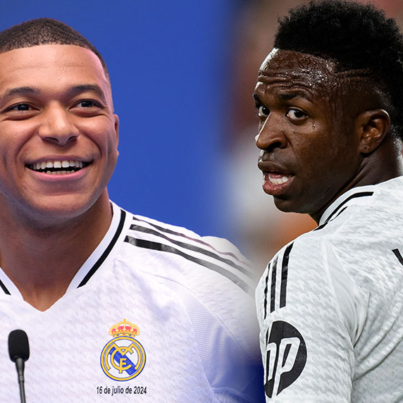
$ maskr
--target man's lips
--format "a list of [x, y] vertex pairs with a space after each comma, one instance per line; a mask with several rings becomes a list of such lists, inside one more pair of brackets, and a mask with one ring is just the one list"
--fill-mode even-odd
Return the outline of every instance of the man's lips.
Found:
[[283, 165], [279, 163], [270, 161], [266, 161], [261, 158], [260, 158], [258, 162], [258, 168], [265, 174], [272, 174], [277, 177], [284, 176], [294, 176], [292, 172]]
[[260, 170], [262, 170], [264, 176], [263, 189], [266, 193], [276, 196], [282, 193], [288, 185], [293, 181], [294, 175], [283, 167], [277, 164], [270, 162], [259, 160], [258, 166]]
[[280, 197], [292, 183], [295, 177], [296, 176], [269, 172], [269, 173], [264, 172], [264, 176], [263, 185], [262, 185], [264, 192], [270, 195]]

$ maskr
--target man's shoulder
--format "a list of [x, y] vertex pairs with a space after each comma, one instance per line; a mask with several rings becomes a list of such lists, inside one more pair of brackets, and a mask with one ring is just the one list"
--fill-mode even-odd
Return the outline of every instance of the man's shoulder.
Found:
[[378, 222], [382, 222], [387, 225], [392, 225], [392, 222], [401, 217], [401, 201], [403, 197], [403, 177], [397, 177], [381, 183], [374, 185], [353, 188], [341, 195], [324, 213], [321, 218], [318, 230], [327, 229], [323, 232], [328, 235], [342, 230], [349, 231], [355, 230], [355, 228], [365, 228], [370, 232], [372, 224], [376, 226]]
[[252, 297], [256, 283], [255, 276], [249, 262], [232, 243], [225, 239], [209, 236], [205, 238], [186, 228], [165, 223], [155, 219], [128, 213], [127, 218], [130, 222], [127, 227], [124, 239], [124, 247], [119, 258], [126, 257], [125, 261], [130, 265], [139, 269], [139, 261], [141, 260], [140, 270], [146, 271], [153, 276], [157, 276], [164, 281], [173, 281], [189, 287], [202, 287], [204, 283], [219, 283], [228, 290], [238, 289]]
[[338, 201], [328, 213], [326, 219], [315, 229], [298, 237], [292, 242], [284, 247], [274, 256], [261, 280], [261, 288], [266, 289], [267, 277], [274, 269], [286, 271], [290, 280], [300, 282], [304, 279], [306, 283], [318, 283], [321, 278], [334, 278], [346, 275], [362, 289], [374, 290], [385, 273], [385, 266], [396, 268], [403, 263], [402, 255], [403, 249], [401, 242], [403, 238], [403, 215], [401, 211], [401, 199], [403, 195], [403, 178], [396, 178], [362, 190], [358, 188]]

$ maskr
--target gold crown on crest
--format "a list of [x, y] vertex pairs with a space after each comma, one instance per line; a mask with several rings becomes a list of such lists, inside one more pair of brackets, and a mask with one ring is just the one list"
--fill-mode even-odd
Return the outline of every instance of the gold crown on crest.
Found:
[[111, 327], [109, 333], [111, 335], [114, 337], [127, 336], [132, 336], [134, 337], [139, 335], [140, 333], [138, 326], [124, 319], [123, 321], [119, 322]]

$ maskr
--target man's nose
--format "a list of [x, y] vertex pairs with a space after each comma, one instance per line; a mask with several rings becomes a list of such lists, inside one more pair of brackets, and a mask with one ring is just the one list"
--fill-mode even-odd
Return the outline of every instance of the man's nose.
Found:
[[282, 148], [286, 147], [287, 143], [287, 139], [285, 135], [281, 117], [277, 117], [272, 114], [270, 114], [260, 128], [258, 135], [256, 137], [256, 144], [259, 149], [267, 151], [270, 151], [276, 148]]
[[59, 145], [65, 145], [77, 139], [79, 132], [76, 126], [75, 126], [69, 113], [62, 105], [52, 105], [43, 113], [42, 117], [43, 121], [39, 129], [39, 135], [43, 140], [52, 142]]

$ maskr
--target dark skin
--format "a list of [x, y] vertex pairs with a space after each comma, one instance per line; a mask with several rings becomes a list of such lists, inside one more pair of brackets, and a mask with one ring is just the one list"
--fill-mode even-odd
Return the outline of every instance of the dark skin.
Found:
[[325, 209], [342, 194], [353, 187], [376, 184], [403, 175], [403, 162], [401, 152], [401, 142], [393, 138], [389, 133], [391, 122], [384, 99], [365, 75], [359, 73], [337, 73], [333, 63], [314, 56], [291, 51], [278, 50], [270, 54], [261, 67], [254, 95], [259, 117], [259, 132], [256, 143], [261, 152], [258, 165], [264, 175], [263, 190], [273, 196], [276, 205], [281, 211], [307, 213], [318, 223]]

